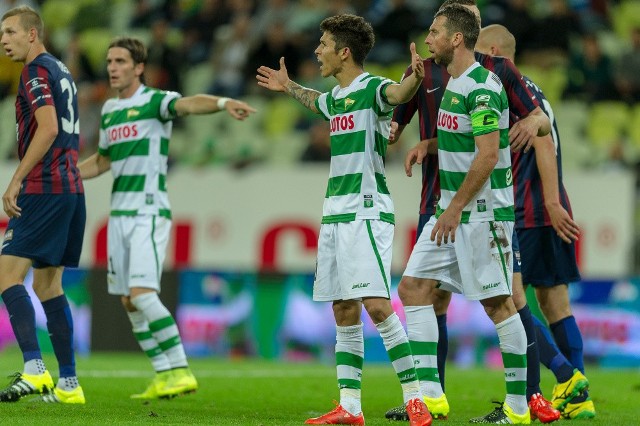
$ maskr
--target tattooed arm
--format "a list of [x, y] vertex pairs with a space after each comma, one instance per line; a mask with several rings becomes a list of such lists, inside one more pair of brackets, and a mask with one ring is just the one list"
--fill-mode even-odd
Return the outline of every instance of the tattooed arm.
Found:
[[265, 66], [258, 67], [258, 74], [256, 77], [259, 85], [273, 91], [278, 91], [286, 93], [298, 101], [304, 106], [315, 113], [319, 112], [315, 105], [315, 101], [322, 94], [312, 89], [305, 88], [289, 79], [287, 70], [284, 61], [284, 57], [280, 57], [280, 70], [275, 70]]

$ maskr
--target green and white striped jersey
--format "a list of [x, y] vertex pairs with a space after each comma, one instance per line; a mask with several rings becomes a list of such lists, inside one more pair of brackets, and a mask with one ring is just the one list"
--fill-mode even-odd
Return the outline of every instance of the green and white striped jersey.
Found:
[[111, 197], [111, 216], [158, 215], [170, 218], [171, 214], [169, 201], [166, 189], [166, 182], [168, 151], [172, 128], [172, 120], [178, 117], [172, 105], [181, 95], [175, 92], [167, 92], [142, 85], [132, 97], [123, 99], [115, 98], [109, 99], [102, 108], [101, 123], [98, 152], [102, 155], [110, 158], [112, 174], [114, 178]]
[[498, 161], [488, 180], [477, 194], [463, 209], [461, 223], [488, 221], [514, 221], [514, 200], [510, 150], [508, 137], [509, 123], [509, 110], [507, 96], [499, 77], [476, 62], [457, 78], [452, 77], [449, 81], [441, 102], [438, 118], [438, 153], [441, 195], [436, 214], [436, 218], [446, 209], [460, 187], [477, 153], [477, 149], [474, 137], [499, 130], [500, 140]]
[[329, 92], [322, 94], [316, 101], [316, 107], [330, 124], [331, 155], [330, 174], [323, 209], [322, 223], [348, 222], [353, 220], [378, 219], [394, 224], [394, 207], [386, 182], [384, 163], [390, 130], [391, 114], [393, 106], [388, 103], [385, 93], [386, 87], [394, 81], [364, 73], [356, 77], [348, 87], [342, 88], [338, 85]]

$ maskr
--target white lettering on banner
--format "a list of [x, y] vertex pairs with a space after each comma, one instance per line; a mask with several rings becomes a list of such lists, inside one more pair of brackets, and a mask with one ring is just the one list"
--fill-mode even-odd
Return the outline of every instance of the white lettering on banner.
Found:
[[[221, 168], [204, 171], [175, 167], [169, 176], [173, 221], [173, 229], [165, 268], [183, 267], [248, 270], [275, 269], [291, 272], [308, 272], [314, 270], [323, 199], [326, 191], [327, 165], [305, 165], [298, 167], [248, 170], [242, 174]], [[581, 272], [584, 277], [627, 277], [632, 271], [630, 255], [633, 235], [634, 181], [631, 174], [621, 173], [600, 174], [592, 172], [582, 174], [567, 172], [564, 177], [575, 217], [582, 229], [580, 246]], [[420, 190], [420, 179], [405, 177], [400, 163], [387, 165], [387, 180], [395, 205], [396, 227], [392, 267], [395, 274], [402, 272], [414, 241]], [[85, 239], [80, 267], [97, 266], [106, 260], [106, 227], [112, 178], [106, 175], [84, 182], [87, 206], [87, 221]], [[8, 182], [16, 164], [0, 168], [0, 181]], [[3, 215], [0, 219], [0, 233], [6, 229], [8, 219]], [[209, 232], [213, 223], [217, 229], [215, 233]], [[603, 238], [603, 229], [605, 234], [615, 236]]]

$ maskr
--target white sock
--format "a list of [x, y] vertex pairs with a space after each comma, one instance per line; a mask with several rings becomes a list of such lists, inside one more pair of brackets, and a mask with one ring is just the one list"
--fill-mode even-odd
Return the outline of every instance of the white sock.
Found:
[[516, 389], [515, 383], [521, 384], [518, 389], [522, 388], [520, 392], [506, 394], [505, 403], [517, 414], [523, 414], [527, 412], [528, 408], [526, 396], [526, 382], [527, 378], [526, 357], [527, 342], [525, 330], [519, 315], [517, 313], [500, 323], [496, 324], [496, 328], [502, 354], [505, 372], [505, 380], [507, 384], [511, 383], [511, 388]]
[[433, 305], [427, 306], [408, 306], [404, 308], [406, 318], [408, 338], [411, 343], [413, 343], [411, 348], [416, 365], [416, 370], [420, 384], [422, 395], [432, 398], [437, 398], [443, 395], [437, 368], [437, 345], [439, 337], [439, 333], [437, 321]]
[[188, 366], [186, 355], [182, 344], [177, 326], [174, 319], [168, 310], [162, 303], [159, 298], [157, 293], [153, 292], [149, 292], [131, 299], [132, 304], [143, 313], [149, 325], [150, 331], [170, 363], [171, 368], [180, 368]]
[[157, 341], [150, 331], [148, 322], [143, 312], [139, 311], [132, 312], [127, 312], [130, 321], [132, 325], [133, 334], [142, 350], [150, 360], [155, 371], [158, 372], [170, 370], [171, 366], [167, 356], [160, 348]]
[[30, 375], [38, 375], [42, 374], [46, 371], [46, 367], [42, 359], [33, 359], [24, 363], [24, 368], [23, 373]]

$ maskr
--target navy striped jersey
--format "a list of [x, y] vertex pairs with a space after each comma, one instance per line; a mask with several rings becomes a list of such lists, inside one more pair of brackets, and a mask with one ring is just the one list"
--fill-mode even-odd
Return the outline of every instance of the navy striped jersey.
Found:
[[[405, 125], [410, 122], [416, 111], [418, 111], [420, 139], [424, 140], [436, 137], [437, 131], [437, 112], [450, 76], [444, 67], [438, 65], [431, 57], [423, 60], [425, 73], [422, 84], [422, 89], [417, 92], [409, 102], [397, 106], [392, 119], [400, 125]], [[437, 155], [428, 153], [422, 164], [422, 184], [420, 210], [419, 214], [435, 214], [440, 192]], [[410, 65], [405, 72], [403, 78], [413, 73]]]
[[[512, 154], [512, 167], [514, 179], [516, 227], [521, 229], [548, 226], [552, 225], [545, 204], [542, 183], [536, 160], [535, 148], [525, 153], [521, 151]], [[550, 119], [552, 126], [551, 135], [555, 146], [557, 166], [560, 201], [563, 207], [572, 215], [570, 202], [562, 180], [561, 151], [560, 140], [556, 121], [550, 104], [538, 86], [525, 76], [524, 80], [531, 91], [539, 101], [543, 110]]]
[[[445, 67], [435, 63], [432, 58], [424, 59], [425, 73], [422, 87], [407, 104], [397, 106], [392, 119], [402, 125], [409, 124], [417, 108], [420, 121], [420, 139], [427, 139], [435, 137], [438, 111], [444, 90], [450, 77]], [[509, 104], [509, 122], [510, 126], [539, 106], [539, 102], [527, 86], [520, 73], [511, 60], [503, 57], [485, 55], [475, 51], [475, 58], [484, 67], [490, 70], [500, 78], [506, 92]], [[422, 177], [423, 181], [421, 195], [420, 214], [435, 214], [440, 195], [440, 190], [437, 155], [428, 155], [422, 165]], [[405, 76], [412, 72], [410, 65], [405, 72]]]
[[79, 129], [77, 95], [77, 89], [72, 77], [65, 65], [49, 53], [42, 53], [23, 68], [19, 84], [16, 102], [16, 127], [18, 146], [18, 154], [20, 161], [24, 157], [36, 132], [37, 126], [35, 111], [42, 106], [50, 105], [55, 107], [58, 124], [58, 133], [52, 145], [42, 159], [29, 173], [23, 183], [23, 194], [46, 194], [83, 193], [83, 186], [77, 166], [79, 143]]

